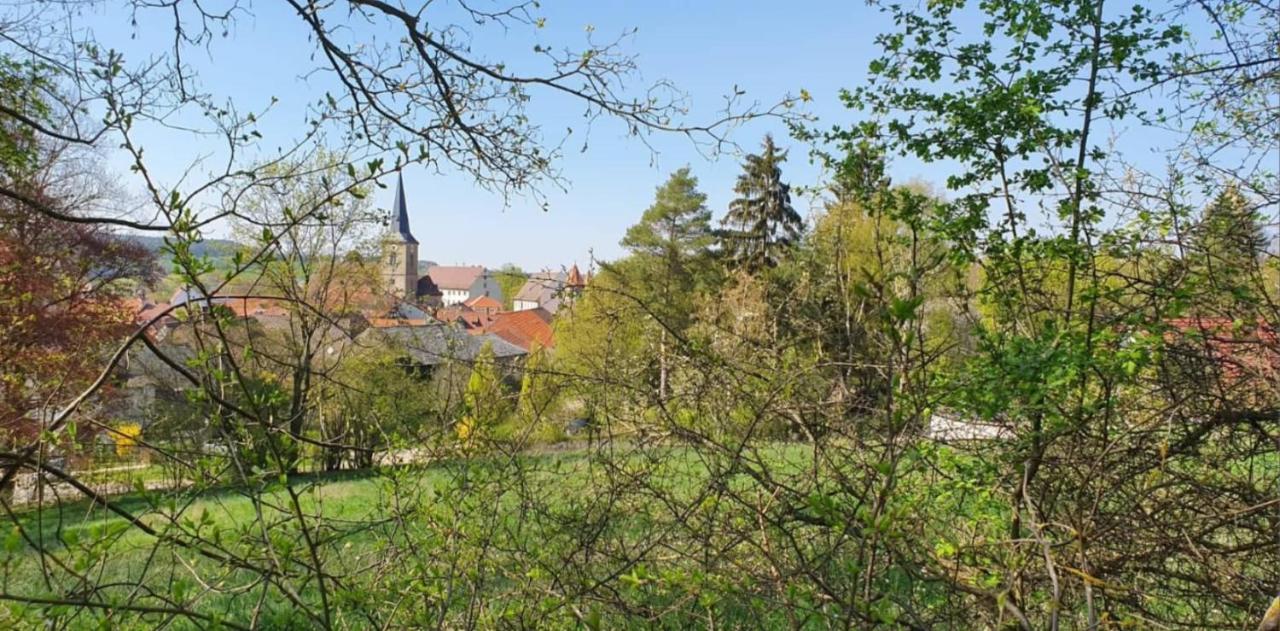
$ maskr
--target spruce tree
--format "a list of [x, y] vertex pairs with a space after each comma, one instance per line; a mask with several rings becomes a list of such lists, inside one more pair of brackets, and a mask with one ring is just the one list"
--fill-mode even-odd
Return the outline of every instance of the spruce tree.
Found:
[[1207, 294], [1201, 299], [1240, 318], [1259, 302], [1261, 296], [1257, 290], [1262, 257], [1267, 250], [1267, 240], [1260, 219], [1251, 207], [1248, 199], [1232, 185], [1219, 194], [1206, 208], [1200, 220], [1193, 229], [1189, 245], [1191, 270]]
[[790, 186], [782, 181], [780, 165], [787, 157], [787, 151], [779, 151], [770, 135], [765, 135], [762, 154], [748, 155], [734, 189], [738, 197], [732, 201], [719, 233], [722, 253], [733, 266], [752, 272], [777, 265], [786, 249], [800, 238], [804, 222], [791, 203]]
[[1199, 254], [1214, 260], [1224, 267], [1223, 272], [1237, 272], [1250, 269], [1267, 248], [1267, 241], [1261, 224], [1246, 198], [1232, 185], [1219, 194], [1205, 210], [1194, 234], [1194, 245]]

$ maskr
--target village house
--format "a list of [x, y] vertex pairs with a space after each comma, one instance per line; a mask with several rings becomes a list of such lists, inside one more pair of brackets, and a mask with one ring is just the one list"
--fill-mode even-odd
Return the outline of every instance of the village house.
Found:
[[486, 327], [486, 332], [496, 336], [526, 351], [532, 351], [535, 346], [539, 348], [554, 348], [554, 335], [551, 323], [554, 315], [543, 309], [537, 308], [497, 314], [491, 323]]
[[563, 289], [566, 276], [564, 272], [544, 271], [532, 274], [517, 293], [513, 300], [513, 310], [519, 311], [542, 308], [553, 313], [558, 307], [559, 301], [558, 297]]
[[443, 307], [435, 311], [435, 319], [440, 322], [454, 325], [474, 335], [484, 333], [489, 325], [493, 322], [493, 316], [487, 312], [474, 310], [462, 304], [447, 307]]
[[487, 295], [481, 295], [469, 299], [463, 302], [464, 306], [487, 317], [492, 317], [502, 311], [502, 303], [494, 298]]
[[479, 296], [468, 300], [462, 303], [443, 307], [436, 309], [434, 313], [435, 319], [441, 322], [454, 325], [474, 335], [484, 333], [502, 311], [502, 304], [489, 296]]
[[514, 363], [526, 354], [525, 350], [491, 334], [470, 335], [456, 327], [442, 323], [437, 322], [419, 326], [400, 326], [368, 329], [357, 336], [354, 341], [357, 345], [365, 346], [381, 344], [404, 353], [408, 362], [420, 376], [427, 376], [437, 366], [451, 362], [469, 364], [477, 358], [484, 346], [488, 345], [495, 359], [510, 369], [514, 367]]
[[482, 297], [489, 297], [499, 301], [502, 299], [501, 289], [494, 275], [482, 266], [455, 266], [433, 265], [427, 269], [427, 275], [440, 292], [443, 306], [450, 306], [463, 303], [470, 299]]
[[1261, 319], [1252, 322], [1212, 316], [1192, 316], [1165, 321], [1164, 346], [1165, 359], [1160, 365], [1159, 382], [1170, 394], [1181, 398], [1183, 409], [1192, 410], [1199, 420], [1218, 418], [1273, 418], [1280, 403], [1280, 337], [1273, 325]]
[[568, 271], [544, 271], [532, 274], [513, 299], [513, 310], [518, 311], [537, 309], [541, 308], [550, 313], [555, 314], [566, 300], [570, 300], [585, 287], [586, 281], [575, 263]]

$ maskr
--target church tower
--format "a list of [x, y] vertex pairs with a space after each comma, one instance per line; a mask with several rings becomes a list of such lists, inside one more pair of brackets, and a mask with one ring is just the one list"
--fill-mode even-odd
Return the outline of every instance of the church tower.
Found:
[[418, 242], [411, 233], [403, 188], [403, 177], [398, 175], [398, 181], [390, 229], [383, 241], [383, 274], [387, 289], [392, 294], [411, 302], [415, 301], [418, 276]]

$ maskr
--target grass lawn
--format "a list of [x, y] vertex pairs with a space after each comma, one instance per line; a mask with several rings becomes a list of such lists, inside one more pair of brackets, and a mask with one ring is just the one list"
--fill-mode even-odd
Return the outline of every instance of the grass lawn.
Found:
[[[619, 461], [576, 453], [480, 458], [354, 474], [300, 476], [290, 482], [298, 497], [297, 509], [281, 483], [274, 481], [254, 490], [220, 489], [127, 495], [115, 503], [157, 533], [130, 526], [125, 516], [81, 501], [21, 515], [22, 530], [8, 532], [0, 564], [6, 593], [55, 599], [78, 593], [85, 584], [108, 585], [89, 600], [168, 607], [175, 602], [210, 616], [247, 625], [255, 615], [271, 627], [313, 627], [291, 597], [315, 606], [320, 597], [315, 581], [286, 559], [311, 560], [300, 549], [308, 535], [315, 539], [323, 567], [349, 588], [328, 590], [358, 593], [393, 592], [408, 568], [387, 562], [405, 554], [417, 564], [411, 575], [436, 577], [418, 588], [439, 605], [439, 612], [423, 611], [415, 623], [449, 618], [451, 609], [474, 607], [477, 599], [488, 601], [474, 617], [504, 615], [486, 595], [524, 589], [523, 578], [539, 576], [529, 560], [559, 561], [553, 555], [581, 547], [583, 536], [599, 537], [606, 546], [644, 545], [676, 526], [656, 503], [660, 496], [692, 496], [706, 476], [704, 466], [684, 450], [663, 449], [658, 452], [628, 455]], [[162, 620], [183, 628], [200, 625], [155, 614], [146, 618], [107, 619], [103, 612], [10, 603], [0, 607], [0, 626], [21, 626], [56, 619], [72, 628], [122, 627], [150, 628]], [[285, 575], [277, 584], [262, 584], [260, 572], [238, 569], [201, 551], [247, 560]], [[491, 571], [489, 575], [447, 576], [447, 566], [463, 562]], [[635, 494], [620, 501], [601, 489], [629, 488]], [[302, 534], [293, 515], [300, 509], [312, 532]], [[354, 616], [343, 623], [360, 628], [365, 622]]]
[[[1000, 537], [1009, 523], [992, 491], [992, 469], [951, 450], [930, 451], [927, 466], [908, 460], [888, 506], [878, 516], [837, 481], [857, 473], [866, 462], [818, 459], [807, 445], [787, 444], [744, 451], [740, 460], [676, 447], [626, 448], [620, 454], [575, 452], [473, 458], [354, 474], [308, 475], [290, 480], [298, 505], [277, 479], [258, 488], [190, 490], [121, 497], [117, 504], [157, 534], [131, 526], [122, 515], [81, 502], [21, 514], [22, 531], [7, 533], [0, 569], [5, 594], [165, 609], [176, 605], [234, 625], [305, 629], [319, 624], [305, 611], [328, 599], [335, 627], [493, 627], [580, 628], [600, 620], [601, 628], [700, 627], [713, 615], [717, 626], [791, 625], [798, 610], [818, 625], [835, 605], [816, 596], [812, 583], [776, 577], [776, 567], [811, 567], [853, 594], [859, 591], [856, 540], [869, 534], [893, 540], [901, 526], [928, 539], [910, 542], [926, 553], [942, 555]], [[208, 621], [158, 614], [10, 603], [0, 604], [0, 628], [24, 628], [47, 623], [64, 628], [204, 628]], [[876, 588], [901, 590], [919, 602], [947, 606], [930, 585], [890, 571]], [[765, 525], [755, 508], [770, 514], [803, 516]], [[326, 577], [323, 595], [312, 571], [317, 557]], [[872, 603], [887, 620], [895, 616], [891, 603]], [[307, 531], [298, 528], [297, 510], [306, 516]], [[249, 562], [256, 570], [240, 569], [231, 558]]]

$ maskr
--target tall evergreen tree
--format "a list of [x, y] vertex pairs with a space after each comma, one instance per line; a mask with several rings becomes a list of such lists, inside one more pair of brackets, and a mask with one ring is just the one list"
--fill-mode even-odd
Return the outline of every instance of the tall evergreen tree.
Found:
[[1195, 249], [1202, 255], [1213, 259], [1235, 271], [1248, 270], [1267, 249], [1267, 241], [1261, 223], [1247, 200], [1236, 187], [1232, 186], [1221, 192], [1205, 210], [1193, 237]]
[[654, 202], [643, 214], [640, 222], [630, 227], [620, 243], [639, 258], [650, 262], [649, 266], [662, 274], [661, 290], [667, 293], [675, 289], [691, 287], [695, 279], [698, 259], [704, 257], [713, 240], [710, 211], [705, 204], [707, 196], [697, 189], [697, 178], [691, 175], [689, 167], [675, 171], [664, 184], [657, 189]]
[[1213, 308], [1225, 309], [1235, 317], [1242, 317], [1263, 298], [1256, 284], [1260, 279], [1262, 257], [1267, 250], [1267, 240], [1260, 217], [1256, 214], [1247, 198], [1236, 187], [1232, 186], [1222, 191], [1205, 209], [1201, 218], [1192, 231], [1189, 241], [1189, 261], [1193, 276], [1207, 293], [1200, 298]]
[[658, 335], [659, 375], [659, 396], [666, 398], [669, 379], [668, 353], [668, 331], [686, 328], [693, 310], [692, 299], [699, 284], [706, 280], [707, 260], [714, 237], [711, 227], [711, 214], [705, 203], [707, 197], [697, 189], [697, 180], [686, 167], [675, 171], [666, 182], [657, 189], [654, 202], [644, 213], [640, 221], [628, 230], [621, 243], [633, 253], [632, 264], [626, 269], [632, 289], [646, 304], [653, 315], [662, 320]]
[[738, 197], [732, 201], [719, 233], [722, 253], [737, 267], [752, 272], [778, 264], [784, 250], [799, 239], [804, 221], [791, 204], [790, 185], [782, 181], [780, 165], [787, 157], [787, 152], [778, 150], [771, 136], [766, 134], [762, 154], [748, 155], [734, 189]]

